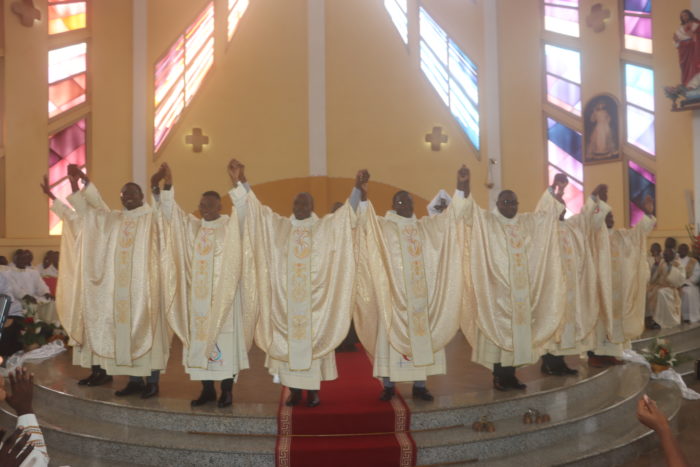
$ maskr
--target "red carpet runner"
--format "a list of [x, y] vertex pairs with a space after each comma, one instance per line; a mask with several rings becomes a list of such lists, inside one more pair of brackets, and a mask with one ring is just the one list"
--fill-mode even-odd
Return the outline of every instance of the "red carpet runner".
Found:
[[[320, 394], [322, 404], [312, 409], [305, 406], [306, 398], [296, 407], [286, 407], [284, 403], [289, 393], [286, 387], [282, 392], [278, 417], [278, 434], [276, 450], [276, 463], [277, 467], [378, 466], [395, 466], [406, 467], [415, 465], [416, 455], [415, 444], [408, 430], [410, 425], [410, 413], [404, 401], [398, 394], [389, 402], [383, 402], [378, 399], [381, 392], [381, 383], [372, 376], [372, 366], [363, 349], [359, 346], [357, 352], [336, 353], [339, 378], [335, 381], [323, 382]], [[323, 435], [305, 437], [288, 435]]]

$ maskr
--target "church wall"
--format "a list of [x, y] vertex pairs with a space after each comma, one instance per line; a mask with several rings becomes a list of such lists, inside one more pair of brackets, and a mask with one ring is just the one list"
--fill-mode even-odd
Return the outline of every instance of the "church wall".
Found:
[[[225, 21], [218, 32], [214, 66], [205, 80], [202, 87], [155, 159], [148, 164], [150, 174], [164, 161], [172, 167], [179, 202], [186, 209], [195, 209], [202, 192], [213, 189], [223, 193], [231, 187], [225, 167], [231, 157], [239, 158], [246, 166], [246, 172], [252, 186], [272, 181], [308, 176], [308, 143], [306, 9], [304, 1], [251, 1], [231, 42], [226, 44]], [[159, 0], [150, 5], [149, 18], [149, 56], [151, 66], [159, 59], [174, 39], [196, 16], [207, 2], [184, 0]], [[193, 127], [200, 127], [211, 140], [201, 153], [193, 153], [191, 146], [185, 144], [185, 135], [190, 134]], [[287, 210], [291, 199], [283, 203], [270, 205], [275, 210]], [[159, 17], [154, 13], [160, 8], [168, 8], [170, 14]], [[217, 0], [216, 7], [226, 9], [226, 2]], [[153, 135], [150, 127], [149, 144]]]
[[[475, 150], [451, 114], [420, 69], [415, 2], [409, 0], [409, 45], [404, 44], [382, 2], [371, 0], [331, 0], [326, 2], [326, 36], [328, 168], [330, 177], [353, 177], [358, 169], [367, 168], [374, 180], [401, 188], [429, 200], [443, 187], [451, 194], [455, 186], [456, 172], [462, 163], [471, 167], [475, 198], [479, 203], [487, 204], [485, 164], [477, 162]], [[423, 1], [425, 8], [442, 26], [479, 67], [481, 58], [481, 2], [450, 1]], [[449, 139], [439, 152], [432, 151], [424, 139], [434, 126], [441, 126]], [[486, 128], [482, 126], [482, 159], [486, 159]], [[387, 204], [389, 200], [378, 201], [377, 194], [369, 193], [374, 202]], [[421, 216], [426, 211], [416, 203], [416, 213]], [[480, 118], [485, 121], [485, 109]], [[385, 212], [377, 206], [377, 212]]]

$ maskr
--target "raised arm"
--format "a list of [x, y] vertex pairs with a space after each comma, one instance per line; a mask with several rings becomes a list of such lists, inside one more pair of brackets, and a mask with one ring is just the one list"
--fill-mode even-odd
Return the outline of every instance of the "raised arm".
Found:
[[367, 201], [367, 185], [370, 178], [370, 174], [366, 169], [362, 169], [357, 172], [354, 186], [349, 199], [350, 205], [352, 206], [353, 210], [357, 211], [358, 206], [360, 205], [360, 201]]

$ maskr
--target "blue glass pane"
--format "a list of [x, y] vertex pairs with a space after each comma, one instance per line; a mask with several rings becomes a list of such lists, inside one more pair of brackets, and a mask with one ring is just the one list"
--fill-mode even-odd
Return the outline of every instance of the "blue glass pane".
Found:
[[580, 53], [576, 51], [547, 44], [545, 44], [546, 68], [549, 73], [562, 77], [577, 84], [581, 84], [581, 74]]
[[547, 77], [547, 85], [548, 101], [576, 115], [581, 115], [581, 90], [579, 85], [567, 81], [548, 74]]
[[582, 135], [566, 126], [550, 118], [547, 119], [548, 127], [548, 139], [557, 146], [580, 162], [582, 162]]
[[625, 0], [624, 5], [625, 10], [631, 12], [645, 13], [650, 14], [652, 5], [651, 4], [651, 0]]
[[630, 223], [633, 227], [640, 220], [643, 215], [642, 207], [645, 196], [651, 196], [654, 200], [656, 199], [655, 190], [655, 178], [652, 174], [631, 161], [629, 161], [628, 170], [629, 199], [630, 203]]
[[654, 111], [654, 75], [653, 70], [643, 67], [631, 64], [625, 64], [626, 99], [627, 101], [650, 111]]

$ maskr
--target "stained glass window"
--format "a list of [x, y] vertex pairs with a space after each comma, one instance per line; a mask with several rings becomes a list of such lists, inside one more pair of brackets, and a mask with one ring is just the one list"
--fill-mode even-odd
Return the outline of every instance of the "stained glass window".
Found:
[[580, 33], [579, 26], [579, 0], [544, 0], [544, 26], [545, 30], [574, 37], [579, 37]]
[[637, 147], [652, 155], [655, 155], [654, 108], [654, 74], [652, 69], [628, 63], [625, 66], [625, 85], [627, 132], [627, 141]]
[[404, 43], [408, 44], [408, 31], [407, 0], [384, 0], [384, 5], [396, 28]]
[[656, 199], [655, 188], [656, 178], [654, 174], [641, 166], [630, 160], [628, 164], [629, 209], [630, 226], [634, 226], [641, 220], [645, 213], [642, 207], [645, 198], [649, 196], [654, 200]]
[[478, 99], [478, 69], [470, 59], [434, 20], [421, 7], [420, 12], [420, 47], [421, 69], [433, 87], [454, 116], [469, 139], [478, 151], [480, 145], [480, 137]]
[[565, 173], [569, 179], [569, 184], [565, 190], [564, 199], [567, 209], [566, 217], [579, 213], [584, 205], [582, 150], [582, 134], [562, 124], [551, 118], [547, 118], [547, 128], [548, 146], [547, 144], [549, 181], [551, 185], [556, 173]]
[[86, 28], [86, 1], [64, 0], [48, 0], [48, 29], [50, 35]]
[[48, 109], [49, 117], [53, 117], [84, 102], [86, 98], [86, 72], [87, 62], [86, 58], [87, 44], [84, 42], [49, 51], [48, 56], [49, 67], [48, 72], [49, 90]]
[[[87, 149], [86, 140], [86, 119], [82, 119], [72, 125], [54, 134], [49, 136], [48, 171], [48, 181], [54, 195], [63, 202], [71, 192], [70, 184], [66, 176], [68, 164], [74, 164], [85, 170]], [[60, 235], [62, 230], [62, 222], [53, 212], [49, 210], [49, 225], [50, 235]]]
[[184, 34], [180, 35], [160, 60], [155, 65], [155, 89], [154, 102], [155, 106], [154, 123], [154, 146], [155, 152], [159, 149], [178, 120], [183, 110], [192, 100], [213, 64], [214, 58], [214, 5], [211, 1], [198, 17], [187, 29]]
[[581, 115], [581, 66], [580, 53], [576, 51], [556, 46], [549, 44], [545, 44], [546, 85], [547, 87], [547, 100], [551, 103], [567, 111], [579, 116]]
[[234, 34], [241, 19], [249, 5], [249, 0], [228, 0], [228, 10], [229, 8], [227, 30], [228, 40], [231, 40]]
[[624, 0], [624, 40], [626, 49], [650, 54], [653, 52], [652, 39], [652, 21], [651, 12], [652, 4], [651, 0]]

